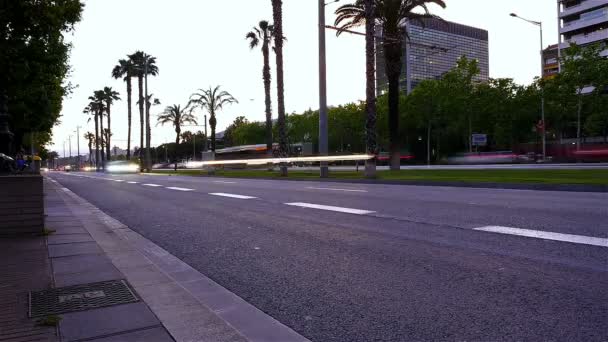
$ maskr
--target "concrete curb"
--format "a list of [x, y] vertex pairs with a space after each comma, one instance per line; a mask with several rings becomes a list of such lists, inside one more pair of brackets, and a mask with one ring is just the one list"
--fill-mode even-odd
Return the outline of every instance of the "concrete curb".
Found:
[[104, 229], [95, 228], [94, 225], [85, 226], [95, 241], [109, 258], [114, 265], [125, 277], [176, 341], [267, 341], [296, 342], [308, 340], [223, 287], [160, 247], [104, 212], [66, 188], [63, 193], [78, 204], [71, 210], [75, 213], [92, 216], [99, 220]]

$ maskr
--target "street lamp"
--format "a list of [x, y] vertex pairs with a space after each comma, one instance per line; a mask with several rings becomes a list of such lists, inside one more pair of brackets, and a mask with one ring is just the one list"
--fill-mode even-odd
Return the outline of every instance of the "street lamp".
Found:
[[[542, 161], [544, 162], [546, 159], [546, 141], [545, 126], [546, 128], [545, 119], [545, 108], [544, 89], [541, 81], [540, 83], [541, 93], [541, 119], [542, 127], [541, 125], [542, 137]], [[540, 45], [541, 65], [541, 69], [540, 78], [542, 79], [544, 67], [543, 54], [543, 30], [541, 21], [535, 21], [531, 20], [521, 17], [514, 13], [510, 13], [510, 17], [518, 18], [539, 27], [540, 31]]]

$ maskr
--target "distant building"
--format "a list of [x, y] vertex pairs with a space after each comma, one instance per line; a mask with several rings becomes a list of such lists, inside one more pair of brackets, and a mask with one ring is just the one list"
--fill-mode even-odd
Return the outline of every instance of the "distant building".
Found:
[[559, 67], [558, 60], [559, 56], [558, 51], [558, 44], [550, 45], [550, 46], [543, 50], [543, 78], [551, 78], [555, 76], [559, 71]]
[[[407, 25], [409, 40], [404, 37], [404, 54], [400, 87], [403, 91], [407, 91], [407, 73], [410, 72], [410, 83], [412, 89], [423, 80], [438, 78], [456, 66], [456, 62], [460, 57], [465, 56], [470, 59], [476, 59], [479, 63], [480, 72], [476, 79], [478, 81], [487, 81], [489, 77], [489, 65], [488, 32], [485, 30], [443, 20], [429, 18], [419, 22], [411, 22]], [[376, 66], [377, 90], [379, 95], [387, 91], [388, 83], [385, 73], [385, 63], [381, 39], [377, 39]], [[406, 64], [408, 54], [410, 63], [409, 68]], [[382, 31], [379, 27], [379, 34], [382, 35]]]
[[[583, 46], [601, 42], [608, 44], [608, 0], [558, 0], [559, 26], [559, 46], [560, 50], [568, 47], [572, 43]], [[605, 45], [605, 49], [601, 53], [602, 56], [608, 56], [608, 45]]]

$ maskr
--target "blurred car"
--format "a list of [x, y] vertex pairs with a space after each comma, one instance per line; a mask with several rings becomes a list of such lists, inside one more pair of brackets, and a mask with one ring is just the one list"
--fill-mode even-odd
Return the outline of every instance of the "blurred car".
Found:
[[138, 173], [139, 171], [139, 165], [128, 161], [111, 161], [106, 164], [106, 168], [105, 168], [107, 173]]
[[63, 170], [67, 172], [70, 172], [72, 169], [71, 165], [67, 165], [65, 166], [64, 166]]

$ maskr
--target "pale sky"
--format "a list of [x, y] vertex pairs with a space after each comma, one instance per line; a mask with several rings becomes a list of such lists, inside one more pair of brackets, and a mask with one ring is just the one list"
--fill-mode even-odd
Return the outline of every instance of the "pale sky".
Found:
[[[73, 70], [69, 80], [78, 86], [70, 97], [64, 100], [61, 121], [54, 129], [53, 150], [63, 153], [63, 144], [72, 134], [72, 154], [76, 155], [76, 126], [81, 126], [80, 154], [88, 153], [86, 143], [82, 137], [87, 130], [93, 132], [94, 125], [82, 111], [93, 91], [108, 86], [121, 93], [123, 100], [116, 103], [112, 110], [112, 144], [126, 149], [127, 125], [126, 87], [124, 81], [111, 79], [111, 70], [118, 60], [139, 49], [156, 57], [160, 75], [149, 79], [149, 92], [160, 99], [162, 106], [151, 107], [151, 120], [155, 123], [157, 114], [167, 105], [186, 104], [191, 93], [199, 88], [220, 85], [238, 99], [239, 104], [227, 107], [217, 115], [219, 132], [229, 125], [237, 116], [244, 115], [251, 121], [264, 121], [264, 95], [262, 79], [262, 53], [257, 49], [251, 52], [244, 35], [262, 19], [272, 21], [271, 0], [86, 0], [82, 20], [67, 38], [74, 44], [70, 60]], [[529, 84], [540, 72], [538, 27], [509, 16], [511, 12], [544, 23], [544, 46], [556, 43], [558, 35], [556, 0], [446, 0], [446, 10], [434, 7], [433, 12], [447, 20], [489, 30], [490, 77], [510, 77], [520, 84]], [[285, 93], [286, 111], [299, 113], [309, 108], [318, 109], [318, 61], [317, 0], [283, 0], [284, 33], [288, 40], [284, 47]], [[327, 59], [328, 105], [337, 105], [364, 99], [365, 86], [364, 37], [345, 34], [337, 39], [333, 31], [327, 30]], [[175, 140], [173, 128], [157, 126], [152, 129], [152, 146]], [[132, 147], [139, 145], [139, 114], [135, 102], [138, 96], [134, 79]], [[353, 0], [327, 5], [327, 24], [333, 24], [333, 12], [339, 5]], [[272, 58], [273, 88], [273, 116], [276, 117], [276, 85]], [[202, 125], [204, 112], [197, 110], [195, 114]], [[197, 126], [184, 130], [204, 130]]]

